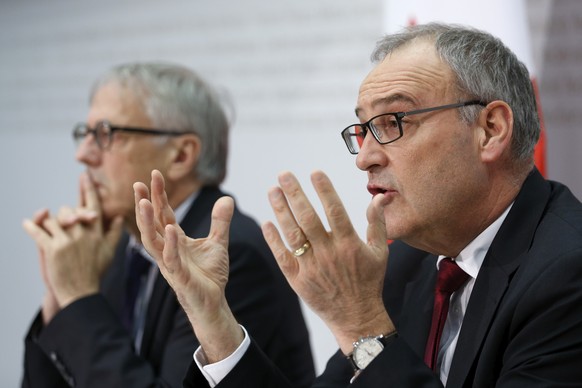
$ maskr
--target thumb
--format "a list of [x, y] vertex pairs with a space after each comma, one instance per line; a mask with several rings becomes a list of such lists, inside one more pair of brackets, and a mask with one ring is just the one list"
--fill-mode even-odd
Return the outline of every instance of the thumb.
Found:
[[215, 204], [212, 211], [212, 219], [208, 238], [215, 240], [226, 248], [228, 248], [230, 223], [234, 212], [234, 200], [230, 197], [226, 196], [218, 199]]
[[387, 246], [386, 242], [387, 234], [384, 213], [384, 206], [380, 203], [382, 199], [380, 195], [374, 196], [367, 209], [366, 215], [368, 223], [367, 232], [367, 241], [368, 245], [380, 250], [386, 250]]

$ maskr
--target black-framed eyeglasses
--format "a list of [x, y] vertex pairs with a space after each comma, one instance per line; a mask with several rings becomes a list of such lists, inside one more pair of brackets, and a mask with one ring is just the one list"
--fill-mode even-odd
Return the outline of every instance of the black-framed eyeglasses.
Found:
[[123, 132], [155, 136], [178, 136], [195, 133], [191, 131], [165, 130], [155, 129], [151, 129], [131, 127], [113, 126], [107, 121], [101, 121], [96, 124], [95, 128], [91, 128], [85, 123], [80, 123], [75, 126], [72, 134], [74, 140], [78, 146], [85, 137], [89, 135], [93, 135], [98, 146], [102, 150], [107, 150], [111, 146], [114, 132]]
[[450, 104], [429, 108], [420, 109], [406, 112], [393, 112], [381, 114], [373, 117], [365, 123], [353, 124], [345, 128], [341, 133], [343, 139], [348, 149], [351, 154], [358, 154], [369, 130], [375, 139], [380, 144], [388, 144], [397, 140], [403, 136], [402, 119], [407, 116], [441, 110], [463, 107], [473, 105], [478, 105], [487, 106], [485, 102], [478, 100], [472, 100], [465, 102]]

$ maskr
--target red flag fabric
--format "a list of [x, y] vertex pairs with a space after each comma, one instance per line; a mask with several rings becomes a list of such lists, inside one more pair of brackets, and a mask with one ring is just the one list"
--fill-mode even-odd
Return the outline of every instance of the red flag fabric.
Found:
[[533, 76], [532, 81], [536, 97], [538, 112], [540, 123], [541, 128], [540, 137], [534, 151], [534, 158], [535, 164], [538, 169], [543, 176], [547, 178], [547, 172], [546, 145], [546, 134], [545, 125], [543, 117], [543, 113], [541, 107], [541, 103], [537, 81], [538, 80]]

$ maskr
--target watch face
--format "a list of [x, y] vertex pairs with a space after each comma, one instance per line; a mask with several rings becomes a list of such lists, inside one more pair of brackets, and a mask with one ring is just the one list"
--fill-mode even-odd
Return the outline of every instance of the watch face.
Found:
[[380, 341], [375, 338], [363, 338], [359, 340], [353, 352], [353, 358], [354, 362], [359, 369], [363, 369], [383, 350], [384, 346]]

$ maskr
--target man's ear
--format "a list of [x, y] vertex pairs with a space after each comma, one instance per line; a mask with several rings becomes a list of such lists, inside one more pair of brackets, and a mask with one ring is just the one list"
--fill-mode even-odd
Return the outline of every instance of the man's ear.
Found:
[[190, 174], [198, 162], [200, 156], [202, 143], [199, 137], [195, 134], [185, 134], [173, 139], [174, 147], [170, 155], [169, 167], [165, 175], [170, 179], [175, 180], [179, 180], [185, 176]]
[[499, 160], [502, 156], [510, 151], [513, 134], [513, 113], [511, 108], [505, 101], [496, 100], [487, 105], [480, 114], [479, 119], [479, 124], [483, 131], [480, 134], [479, 143], [481, 154], [481, 160], [484, 162], [494, 162]]

